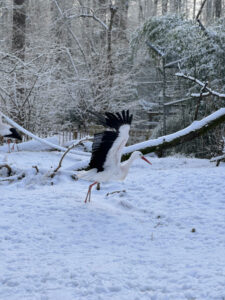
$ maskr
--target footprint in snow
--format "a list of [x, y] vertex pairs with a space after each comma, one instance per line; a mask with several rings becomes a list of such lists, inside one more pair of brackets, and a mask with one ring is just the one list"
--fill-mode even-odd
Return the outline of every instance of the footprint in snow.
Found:
[[116, 191], [107, 193], [106, 195], [107, 199], [110, 195], [111, 199], [114, 198], [116, 201], [116, 205], [123, 208], [124, 209], [128, 210], [133, 209], [133, 207], [127, 200], [123, 199], [119, 199], [117, 198], [121, 198], [125, 196], [126, 196], [126, 190], [121, 190], [123, 191]]

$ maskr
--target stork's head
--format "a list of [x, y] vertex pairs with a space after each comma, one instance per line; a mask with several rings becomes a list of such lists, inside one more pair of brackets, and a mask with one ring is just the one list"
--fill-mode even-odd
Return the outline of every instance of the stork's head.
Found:
[[133, 152], [132, 156], [133, 154], [134, 158], [140, 158], [147, 162], [148, 163], [152, 165], [152, 163], [145, 157], [143, 155], [140, 151], [136, 151], [134, 152]]

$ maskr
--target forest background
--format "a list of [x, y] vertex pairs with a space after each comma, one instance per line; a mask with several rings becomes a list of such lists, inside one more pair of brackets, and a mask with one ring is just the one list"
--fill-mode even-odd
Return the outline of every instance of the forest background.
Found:
[[[163, 135], [180, 130], [193, 122], [206, 116], [224, 106], [225, 78], [225, 0], [118, 0], [114, 1], [104, 0], [39, 0], [0, 0], [0, 110], [12, 118], [25, 128], [38, 135], [48, 135], [65, 130], [89, 132], [94, 127], [89, 117], [88, 110], [103, 111], [118, 111], [122, 109], [131, 109], [135, 114], [134, 132], [136, 132], [133, 142]], [[224, 123], [198, 138], [184, 145], [178, 146], [168, 151], [190, 154], [200, 157], [209, 157], [220, 154], [223, 148]], [[209, 92], [209, 88], [215, 93]]]

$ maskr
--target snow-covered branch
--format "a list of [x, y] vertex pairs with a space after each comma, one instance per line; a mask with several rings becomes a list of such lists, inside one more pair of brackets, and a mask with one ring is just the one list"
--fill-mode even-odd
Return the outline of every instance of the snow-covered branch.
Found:
[[212, 162], [216, 162], [216, 166], [220, 166], [219, 165], [221, 161], [225, 161], [225, 154], [223, 154], [223, 155], [215, 157], [214, 157], [209, 161]]
[[225, 108], [221, 108], [215, 112], [199, 121], [194, 121], [192, 124], [185, 128], [172, 134], [160, 137], [156, 139], [150, 140], [140, 143], [126, 147], [123, 153], [124, 154], [123, 159], [125, 159], [134, 151], [139, 150], [143, 152], [143, 154], [152, 153], [150, 152], [160, 151], [177, 145], [182, 144], [195, 138], [202, 135], [209, 130], [222, 123], [225, 122]]
[[146, 41], [146, 43], [155, 53], [161, 57], [164, 57], [165, 55], [165, 53], [164, 53], [158, 48], [154, 45], [148, 41]]
[[[187, 79], [196, 83], [202, 87], [205, 87], [205, 91], [206, 89], [210, 95], [211, 94], [220, 98], [224, 98], [225, 100], [225, 94], [219, 93], [204, 85], [206, 84], [202, 82], [198, 79], [194, 77], [187, 75], [186, 75], [183, 73], [176, 73], [175, 75], [179, 77], [181, 77], [185, 79]], [[192, 94], [195, 96], [193, 97], [200, 96], [200, 93], [198, 94], [194, 93], [196, 94]], [[206, 96], [207, 95], [203, 93], [202, 96]]]
[[[8, 123], [12, 125], [12, 126], [16, 128], [20, 131], [27, 135], [43, 144], [45, 144], [49, 146], [54, 149], [62, 151], [67, 151], [67, 148], [62, 147], [58, 145], [52, 143], [48, 141], [38, 137], [22, 127], [14, 121], [1, 112], [0, 111], [0, 115], [2, 115]], [[73, 150], [71, 153], [84, 156], [90, 156], [90, 154], [88, 153]]]

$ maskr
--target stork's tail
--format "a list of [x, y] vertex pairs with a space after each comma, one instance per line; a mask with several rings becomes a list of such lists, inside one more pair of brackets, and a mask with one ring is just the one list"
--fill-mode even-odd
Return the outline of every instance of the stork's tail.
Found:
[[85, 177], [85, 176], [87, 172], [88, 171], [80, 171], [77, 173], [76, 174], [77, 179], [79, 179]]

